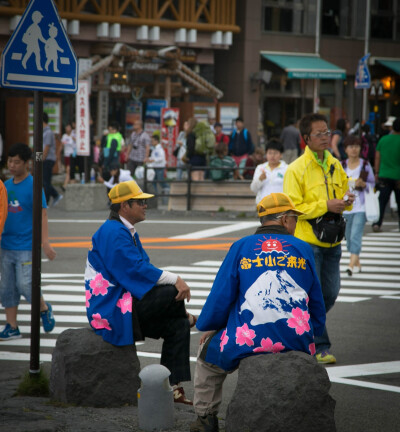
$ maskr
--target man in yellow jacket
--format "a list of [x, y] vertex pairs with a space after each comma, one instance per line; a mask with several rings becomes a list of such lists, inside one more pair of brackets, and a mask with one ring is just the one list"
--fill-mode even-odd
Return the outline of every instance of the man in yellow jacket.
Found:
[[[290, 196], [296, 208], [306, 214], [300, 216], [296, 227], [295, 236], [310, 244], [314, 252], [317, 273], [321, 284], [326, 313], [332, 308], [340, 290], [340, 273], [341, 241], [344, 235], [345, 224], [341, 215], [345, 209], [351, 209], [355, 195], [348, 190], [348, 178], [340, 162], [328, 151], [331, 133], [327, 125], [327, 119], [323, 115], [314, 113], [304, 116], [300, 122], [300, 132], [307, 145], [304, 154], [289, 165], [284, 178], [283, 191]], [[325, 326], [323, 335], [315, 338], [316, 350], [316, 357], [319, 363], [336, 363], [336, 358], [330, 352], [331, 343]]]

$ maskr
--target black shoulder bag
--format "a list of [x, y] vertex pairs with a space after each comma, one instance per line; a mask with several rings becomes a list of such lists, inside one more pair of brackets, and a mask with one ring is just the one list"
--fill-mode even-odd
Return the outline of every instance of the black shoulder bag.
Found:
[[[333, 244], [339, 242], [343, 239], [345, 234], [346, 222], [342, 215], [332, 212], [328, 212], [323, 215], [319, 217], [313, 219], [307, 220], [312, 227], [314, 233], [317, 238], [320, 242]], [[328, 198], [329, 200], [329, 193], [326, 174], [324, 173], [326, 187], [327, 191]], [[333, 164], [330, 167], [331, 179], [335, 168]], [[336, 199], [335, 191], [333, 188], [333, 194]]]

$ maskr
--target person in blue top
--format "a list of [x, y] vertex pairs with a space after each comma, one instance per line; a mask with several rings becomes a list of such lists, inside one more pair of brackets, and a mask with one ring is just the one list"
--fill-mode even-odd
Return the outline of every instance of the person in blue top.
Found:
[[173, 388], [174, 402], [192, 404], [185, 396], [181, 381], [191, 381], [189, 357], [190, 343], [190, 328], [196, 324], [196, 318], [186, 312], [184, 300], [190, 301], [190, 287], [177, 275], [160, 269], [151, 264], [148, 256], [144, 250], [135, 227], [137, 223], [145, 220], [148, 199], [154, 196], [143, 192], [133, 179], [114, 186], [109, 193], [111, 204], [110, 217], [92, 237], [92, 248], [88, 254], [85, 275], [87, 317], [91, 326], [105, 341], [118, 346], [130, 345], [145, 338], [164, 339], [161, 356], [161, 364], [171, 371], [170, 382]]
[[314, 335], [322, 334], [325, 322], [325, 308], [320, 283], [316, 273], [314, 257], [311, 247], [305, 242], [294, 237], [297, 217], [303, 213], [297, 210], [288, 196], [283, 193], [270, 193], [257, 204], [261, 225], [254, 234], [243, 238], [232, 245], [219, 270], [210, 293], [195, 326], [200, 330], [208, 332], [201, 337], [196, 366], [194, 385], [194, 407], [198, 418], [190, 427], [191, 432], [218, 431], [217, 411], [221, 402], [223, 382], [227, 375], [238, 367], [241, 359], [253, 355], [294, 351], [301, 351], [311, 355], [315, 354]]
[[[12, 145], [8, 153], [7, 167], [13, 177], [5, 182], [8, 198], [8, 213], [1, 239], [1, 253], [0, 257], [1, 271], [0, 294], [2, 304], [5, 309], [6, 321], [5, 327], [0, 333], [0, 341], [15, 339], [22, 337], [17, 324], [17, 313], [21, 295], [31, 304], [32, 259], [33, 196], [33, 178], [29, 172], [29, 165], [32, 154], [31, 150], [26, 144], [19, 143]], [[55, 259], [56, 253], [48, 241], [47, 206], [44, 192], [42, 192], [42, 247], [47, 257], [51, 260]], [[51, 332], [55, 325], [55, 321], [50, 303], [45, 302], [42, 295], [40, 301], [40, 313], [43, 326], [45, 332]]]

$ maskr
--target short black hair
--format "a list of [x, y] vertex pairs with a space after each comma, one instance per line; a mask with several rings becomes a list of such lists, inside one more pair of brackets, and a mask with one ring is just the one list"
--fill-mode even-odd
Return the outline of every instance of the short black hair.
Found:
[[236, 122], [241, 121], [239, 122], [244, 122], [242, 116], [241, 118], [240, 116], [236, 118], [235, 121]]
[[394, 131], [396, 132], [400, 132], [400, 118], [396, 118], [393, 123], [393, 127], [392, 125]]
[[109, 127], [113, 127], [112, 128], [117, 130], [118, 132], [120, 128], [120, 127], [119, 123], [115, 121], [111, 121], [113, 122], [110, 122]]
[[301, 136], [306, 140], [305, 137], [309, 137], [310, 134], [312, 129], [312, 123], [320, 121], [322, 121], [328, 124], [327, 118], [323, 115], [318, 113], [309, 113], [304, 116], [300, 121], [299, 127]]
[[19, 158], [25, 162], [29, 161], [32, 157], [32, 151], [29, 146], [23, 143], [14, 143], [10, 148], [8, 152], [8, 156], [11, 157], [19, 156]]
[[268, 142], [265, 149], [266, 151], [271, 150], [276, 150], [282, 153], [284, 152], [284, 148], [282, 143], [279, 139], [275, 138], [273, 138], [268, 141]]
[[43, 116], [42, 118], [44, 123], [48, 124], [49, 120], [48, 114], [45, 112], [43, 112]]

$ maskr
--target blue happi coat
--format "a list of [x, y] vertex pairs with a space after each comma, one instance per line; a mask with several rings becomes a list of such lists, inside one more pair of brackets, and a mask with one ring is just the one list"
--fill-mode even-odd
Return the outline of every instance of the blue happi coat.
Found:
[[140, 300], [154, 286], [163, 272], [151, 264], [148, 256], [143, 248], [137, 233], [133, 237], [128, 229], [119, 220], [107, 220], [92, 237], [92, 249], [88, 254], [85, 275], [86, 301], [87, 315], [90, 324], [97, 334], [101, 335], [104, 340], [115, 345], [128, 345], [134, 343], [132, 317], [132, 306], [133, 298]]
[[313, 251], [308, 244], [290, 235], [282, 228], [260, 227], [256, 234], [245, 237], [232, 245], [216, 277], [213, 286], [196, 324], [200, 331], [217, 330], [216, 335], [211, 338], [201, 356], [206, 361], [229, 371], [237, 367], [241, 358], [262, 353], [274, 353], [295, 350], [311, 354], [315, 354], [314, 335], [321, 335], [325, 324], [325, 310], [321, 288], [316, 272]]

